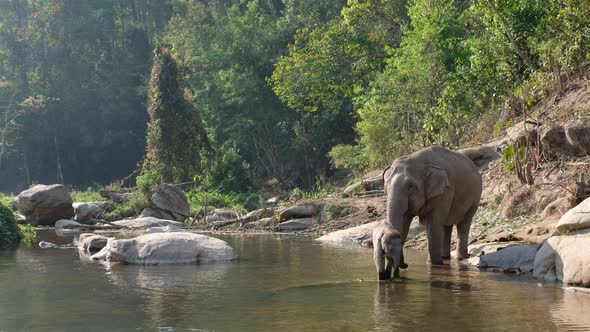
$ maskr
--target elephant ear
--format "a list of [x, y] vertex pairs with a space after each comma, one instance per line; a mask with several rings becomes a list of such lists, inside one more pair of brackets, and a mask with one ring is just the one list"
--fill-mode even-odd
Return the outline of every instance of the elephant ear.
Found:
[[449, 186], [448, 178], [447, 174], [445, 170], [437, 166], [429, 165], [426, 171], [426, 175], [424, 187], [426, 200], [432, 198], [444, 193]]

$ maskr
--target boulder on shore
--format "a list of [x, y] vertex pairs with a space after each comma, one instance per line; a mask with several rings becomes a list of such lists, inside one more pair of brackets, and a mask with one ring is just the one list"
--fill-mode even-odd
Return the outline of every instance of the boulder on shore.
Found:
[[296, 231], [304, 230], [311, 226], [313, 222], [313, 218], [297, 218], [299, 219], [294, 219], [284, 222], [278, 224], [278, 226], [279, 230], [283, 232]]
[[95, 202], [73, 203], [73, 207], [75, 212], [74, 220], [80, 223], [86, 223], [91, 221], [91, 220], [100, 218], [107, 210], [111, 204], [105, 201], [97, 201]]
[[74, 209], [72, 205], [73, 201], [71, 196], [67, 189], [62, 184], [56, 184], [52, 185], [37, 185], [20, 193], [15, 199], [15, 204], [17, 208], [25, 217], [27, 221], [33, 225], [53, 225], [57, 220], [64, 219], [71, 219], [74, 215]]
[[567, 284], [582, 285], [590, 285], [590, 255], [588, 255], [588, 248], [590, 248], [590, 234], [582, 234], [580, 235], [554, 236], [546, 240], [535, 257], [534, 264], [534, 277], [547, 281], [553, 281], [558, 280]]
[[160, 210], [169, 214], [174, 218], [172, 220], [183, 221], [190, 216], [190, 207], [185, 193], [179, 188], [173, 185], [161, 185], [151, 197], [151, 201], [154, 209]]
[[582, 229], [590, 228], [590, 198], [587, 198], [578, 205], [571, 209], [562, 216], [559, 221], [555, 227], [558, 232], [564, 232], [577, 230]]
[[122, 227], [126, 228], [137, 229], [146, 229], [152, 227], [157, 227], [173, 225], [181, 228], [185, 226], [184, 223], [172, 220], [161, 219], [150, 217], [144, 217], [146, 218], [141, 218], [121, 220], [112, 222], [111, 224]]
[[181, 221], [176, 219], [172, 214], [166, 211], [156, 208], [148, 207], [143, 209], [141, 213], [138, 217], [141, 218], [151, 217], [159, 219], [174, 220]]
[[237, 256], [232, 247], [226, 242], [222, 240], [204, 235], [185, 232], [176, 232], [174, 233], [157, 233], [142, 235], [132, 239], [116, 240], [118, 239], [110, 239], [105, 247], [98, 253], [91, 257], [92, 260], [103, 259], [122, 262], [132, 264], [143, 264], [147, 265], [156, 264], [173, 264], [206, 263], [236, 260]]
[[55, 227], [56, 229], [73, 228], [81, 228], [85, 226], [85, 225], [74, 221], [69, 219], [62, 219], [55, 222]]
[[301, 205], [296, 205], [288, 208], [282, 211], [279, 215], [279, 220], [282, 221], [301, 218], [309, 218], [313, 217], [317, 215], [321, 212], [321, 207], [317, 205], [309, 204], [303, 204]]

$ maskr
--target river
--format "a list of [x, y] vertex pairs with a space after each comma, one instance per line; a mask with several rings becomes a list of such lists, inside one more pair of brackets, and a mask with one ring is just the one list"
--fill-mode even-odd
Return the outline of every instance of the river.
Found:
[[[402, 279], [391, 282], [377, 282], [372, 259], [372, 251], [368, 249], [341, 248], [318, 243], [307, 237], [271, 235], [213, 235], [227, 241], [236, 249], [240, 257], [238, 262], [219, 264], [163, 266], [137, 266], [91, 262], [75, 249], [42, 249], [35, 245], [28, 247], [23, 243], [17, 251], [0, 251], [0, 331], [347, 331], [444, 331], [451, 330], [474, 331], [515, 331], [590, 330], [590, 296], [562, 290], [558, 284], [541, 285], [527, 275], [519, 276], [480, 271], [456, 266], [429, 268], [423, 252], [407, 251], [406, 258], [411, 268], [402, 273]], [[41, 230], [38, 239], [61, 244], [72, 243], [72, 235], [57, 236], [53, 230]]]

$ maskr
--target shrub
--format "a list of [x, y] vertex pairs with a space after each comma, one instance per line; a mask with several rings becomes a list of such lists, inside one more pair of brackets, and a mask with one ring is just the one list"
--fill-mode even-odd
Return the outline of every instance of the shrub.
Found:
[[333, 147], [329, 154], [328, 154], [334, 167], [346, 169], [352, 173], [355, 177], [359, 177], [369, 166], [369, 159], [364, 148], [360, 145], [338, 145]]
[[15, 216], [11, 208], [2, 202], [0, 202], [0, 248], [12, 247], [19, 243], [22, 238], [22, 235], [17, 225]]
[[101, 197], [99, 193], [91, 188], [88, 188], [84, 191], [78, 191], [76, 190], [71, 192], [71, 195], [74, 202], [88, 202], [101, 201], [106, 200], [102, 197]]

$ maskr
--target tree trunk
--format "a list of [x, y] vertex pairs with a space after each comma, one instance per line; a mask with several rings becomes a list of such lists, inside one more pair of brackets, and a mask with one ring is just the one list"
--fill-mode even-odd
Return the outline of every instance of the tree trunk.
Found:
[[506, 21], [496, 6], [494, 2], [496, 0], [487, 0], [491, 8], [501, 22], [503, 26], [507, 36], [511, 43], [515, 51], [527, 66], [533, 70], [537, 70], [538, 68], [533, 62], [530, 58], [527, 53], [522, 50], [515, 39]]

